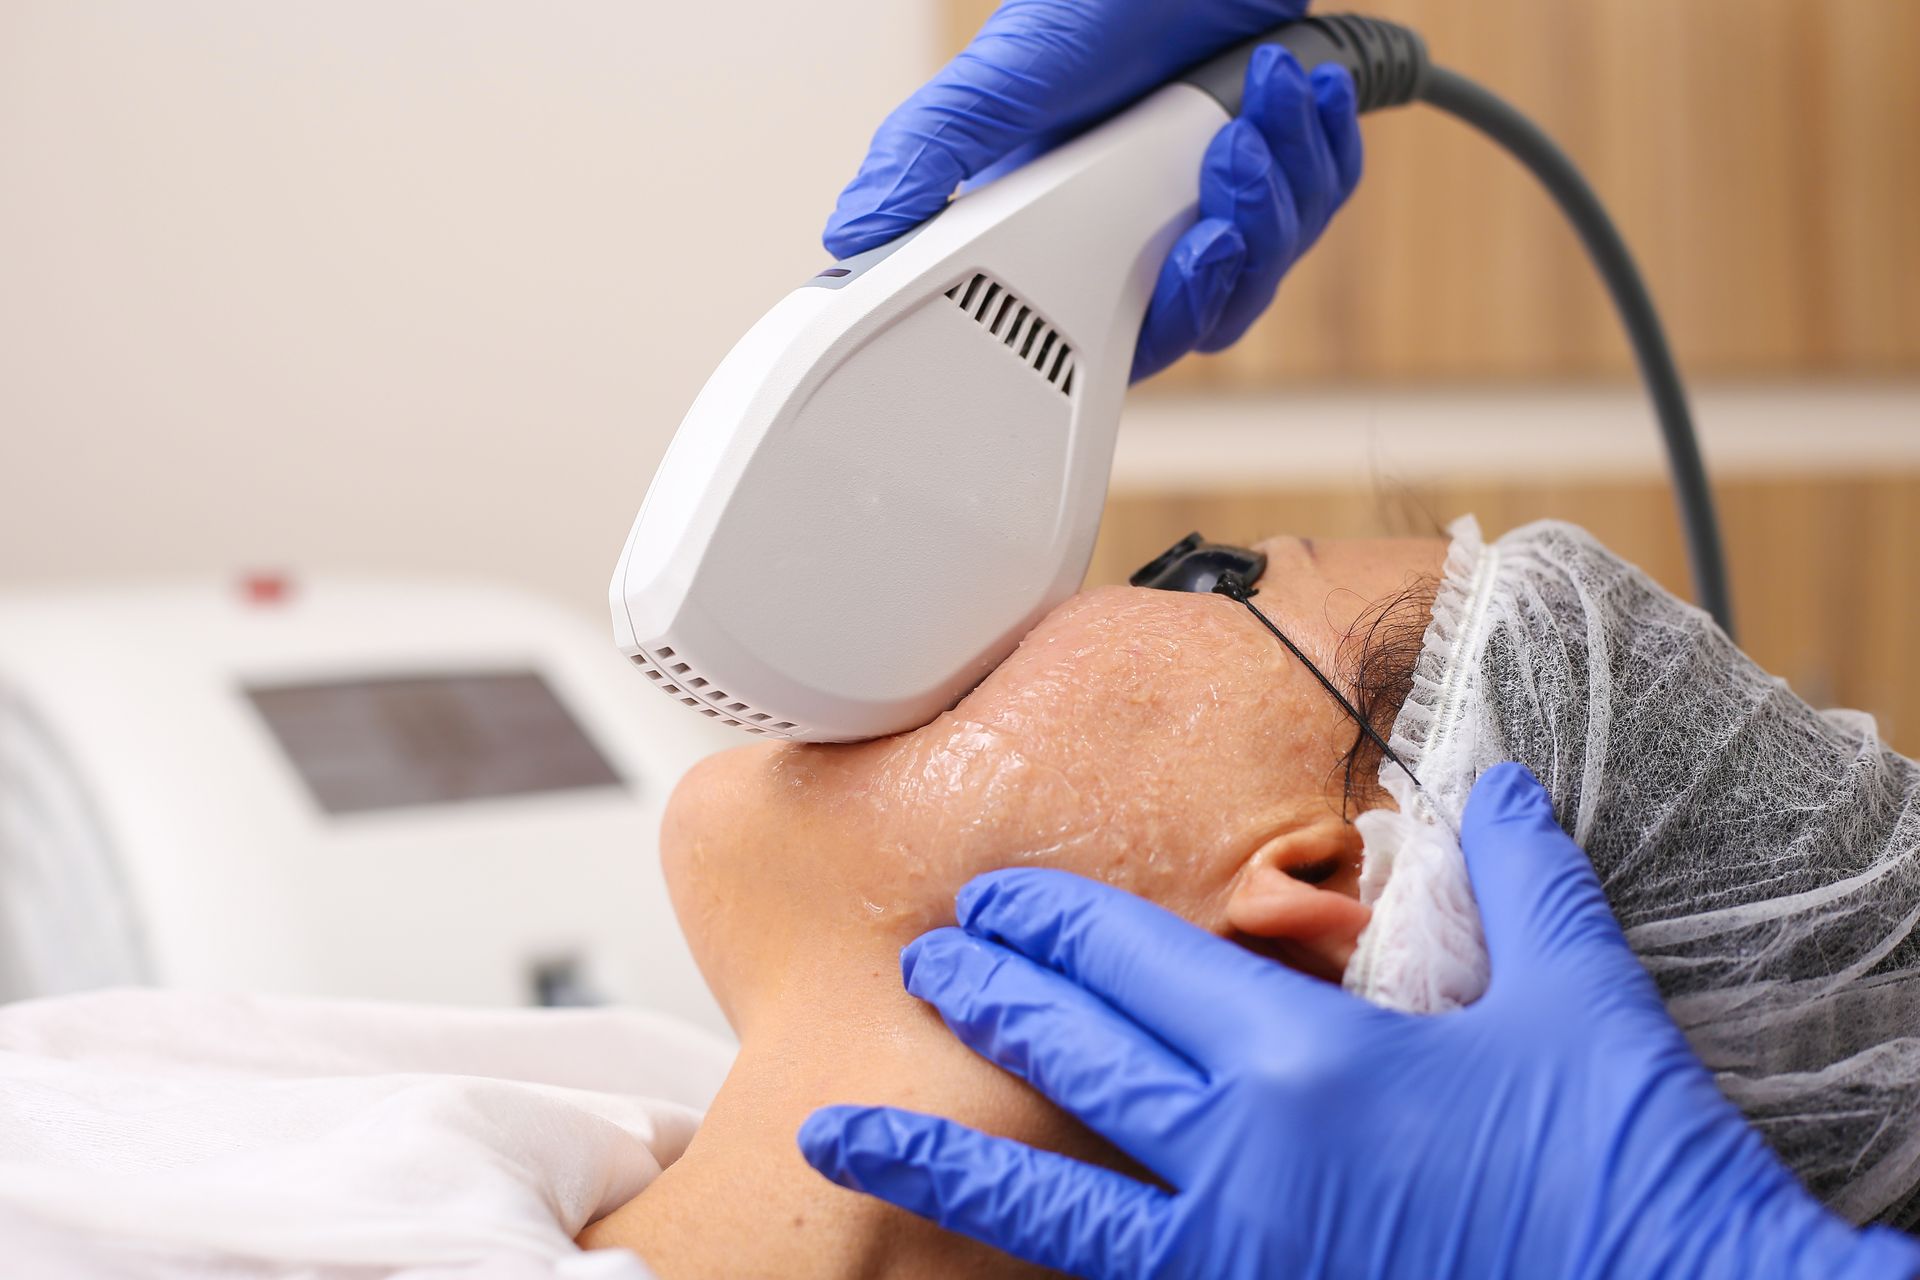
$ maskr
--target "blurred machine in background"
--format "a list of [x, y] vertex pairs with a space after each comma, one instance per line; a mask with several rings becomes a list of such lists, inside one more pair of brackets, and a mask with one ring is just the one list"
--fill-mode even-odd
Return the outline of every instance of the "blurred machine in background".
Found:
[[263, 575], [237, 583], [0, 595], [0, 998], [12, 999], [121, 983], [479, 1004], [616, 1002], [665, 1011], [725, 1030], [674, 919], [656, 854], [660, 813], [672, 786], [691, 763], [728, 739], [634, 681], [597, 629], [536, 599], [507, 590], [434, 582], [291, 581]]

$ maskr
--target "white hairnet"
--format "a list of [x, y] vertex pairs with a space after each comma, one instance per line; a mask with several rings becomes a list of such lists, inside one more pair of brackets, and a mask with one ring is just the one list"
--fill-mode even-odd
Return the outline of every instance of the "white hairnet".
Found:
[[1587, 851], [1633, 947], [1657, 981], [1670, 1010], [1725, 1091], [1816, 1194], [1846, 1216], [1910, 1225], [1920, 1212], [1920, 905], [1920, 768], [1881, 744], [1869, 715], [1815, 711], [1743, 655], [1705, 614], [1673, 597], [1574, 526], [1531, 524], [1485, 546], [1471, 518], [1458, 522], [1412, 689], [1390, 740], [1421, 782], [1418, 792], [1397, 768], [1381, 772], [1402, 811], [1365, 814], [1362, 894], [1375, 910], [1347, 976], [1348, 988], [1391, 1007], [1434, 1013], [1471, 1001], [1486, 987], [1487, 959], [1455, 833], [1474, 779], [1507, 758], [1527, 764], [1550, 791], [1559, 821]]

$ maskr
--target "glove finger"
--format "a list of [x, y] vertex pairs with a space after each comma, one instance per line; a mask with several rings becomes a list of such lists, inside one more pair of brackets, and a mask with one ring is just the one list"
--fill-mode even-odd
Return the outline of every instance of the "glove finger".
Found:
[[1350, 73], [1341, 65], [1329, 63], [1315, 68], [1310, 77], [1320, 126], [1326, 138], [1338, 182], [1338, 192], [1334, 204], [1335, 211], [1352, 193], [1362, 176], [1364, 151], [1354, 86]]
[[1474, 785], [1462, 819], [1461, 842], [1486, 937], [1492, 971], [1490, 991], [1546, 970], [1579, 975], [1583, 982], [1616, 989], [1621, 982], [1648, 982], [1613, 916], [1589, 858], [1557, 824], [1548, 794], [1523, 765], [1504, 763], [1489, 769]]
[[989, 872], [968, 882], [956, 899], [959, 925], [970, 933], [997, 941], [1081, 985], [1206, 1071], [1247, 1063], [1276, 1041], [1318, 1043], [1335, 1039], [1377, 1011], [1336, 988], [1260, 958], [1137, 896], [1070, 873], [1040, 867]]
[[1312, 244], [1323, 229], [1340, 195], [1338, 174], [1308, 76], [1292, 53], [1275, 45], [1258, 48], [1249, 64], [1242, 115], [1256, 126], [1271, 152], [1281, 185], [1290, 193], [1298, 215], [1298, 236], [1293, 258]]
[[925, 934], [902, 951], [902, 966], [908, 992], [933, 1004], [956, 1036], [977, 1053], [1018, 1076], [1134, 1158], [1179, 1186], [1192, 1170], [1166, 1165], [1207, 1094], [1204, 1073], [1101, 999], [1066, 978], [998, 944], [950, 927]]
[[1194, 349], [1200, 338], [1215, 327], [1246, 258], [1246, 243], [1231, 221], [1205, 217], [1181, 237], [1163, 265], [1145, 315], [1133, 359], [1131, 380], [1136, 382], [1157, 373]]
[[1219, 351], [1237, 340], [1270, 303], [1287, 268], [1298, 252], [1299, 222], [1292, 198], [1281, 180], [1270, 151], [1259, 130], [1246, 119], [1232, 121], [1217, 134], [1203, 160], [1201, 178], [1201, 208], [1204, 215], [1230, 220], [1246, 243], [1245, 260], [1214, 325], [1202, 333], [1194, 346], [1203, 351]]
[[827, 250], [840, 259], [889, 242], [939, 212], [958, 185], [1056, 124], [1055, 88], [1023, 70], [1038, 60], [1026, 33], [1001, 30], [1008, 25], [996, 14], [970, 45], [883, 120], [855, 177], [842, 191], [822, 238]]
[[974, 1130], [945, 1119], [891, 1108], [835, 1106], [813, 1111], [797, 1135], [802, 1154], [816, 1170], [840, 1185], [878, 1197], [929, 1220], [1032, 1263], [1086, 1277], [1151, 1274], [1167, 1232], [1171, 1199], [1164, 1193], [1116, 1173]]
[[956, 186], [1025, 147], [1049, 141], [1107, 113], [1165, 81], [1169, 75], [1245, 37], [1302, 15], [1303, 0], [1246, 0], [1185, 12], [1165, 6], [1134, 24], [1090, 24], [1081, 6], [1044, 2], [1000, 5], [964, 51], [885, 120], [853, 181], [846, 187], [822, 237], [829, 251], [842, 258], [891, 241], [939, 211]]

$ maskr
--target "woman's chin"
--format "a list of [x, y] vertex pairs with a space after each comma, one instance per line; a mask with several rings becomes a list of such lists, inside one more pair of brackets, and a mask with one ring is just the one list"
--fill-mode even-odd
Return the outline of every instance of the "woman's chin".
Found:
[[767, 756], [777, 745], [753, 743], [704, 757], [685, 773], [670, 795], [662, 820], [659, 848], [662, 869], [676, 916], [705, 977], [724, 1005], [729, 984], [728, 966], [720, 960], [737, 949], [730, 937], [741, 910], [750, 905], [754, 847], [763, 841], [763, 808], [756, 780], [765, 776]]

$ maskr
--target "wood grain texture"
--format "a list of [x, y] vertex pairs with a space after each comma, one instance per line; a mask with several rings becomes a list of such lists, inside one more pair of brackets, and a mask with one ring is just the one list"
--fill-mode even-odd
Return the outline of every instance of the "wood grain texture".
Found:
[[[1821, 479], [1740, 479], [1717, 485], [1743, 648], [1816, 706], [1850, 706], [1875, 713], [1889, 742], [1907, 754], [1920, 756], [1920, 613], [1908, 591], [1920, 577], [1920, 475], [1860, 475]], [[1489, 539], [1531, 520], [1553, 517], [1581, 524], [1676, 593], [1689, 591], [1684, 551], [1664, 480], [1602, 484], [1468, 483], [1428, 486], [1387, 493], [1358, 489], [1326, 489], [1145, 493], [1112, 498], [1087, 581], [1116, 583], [1185, 534], [1196, 529], [1217, 540], [1246, 542], [1281, 532], [1324, 538], [1437, 533], [1446, 519], [1472, 511]]]
[[[1920, 368], [1920, 4], [1909, 0], [1555, 0], [1376, 0], [1363, 10], [1416, 27], [1439, 60], [1481, 80], [1538, 120], [1581, 164], [1635, 248], [1689, 373], [1746, 376], [1891, 374]], [[1320, 380], [1613, 378], [1631, 371], [1631, 361], [1602, 289], [1545, 196], [1509, 159], [1456, 123], [1416, 107], [1368, 118], [1368, 177], [1320, 245], [1291, 275], [1274, 310], [1229, 353], [1185, 362], [1164, 380], [1168, 385], [1258, 387]], [[947, 0], [946, 53], [961, 46], [993, 7], [989, 0]]]

